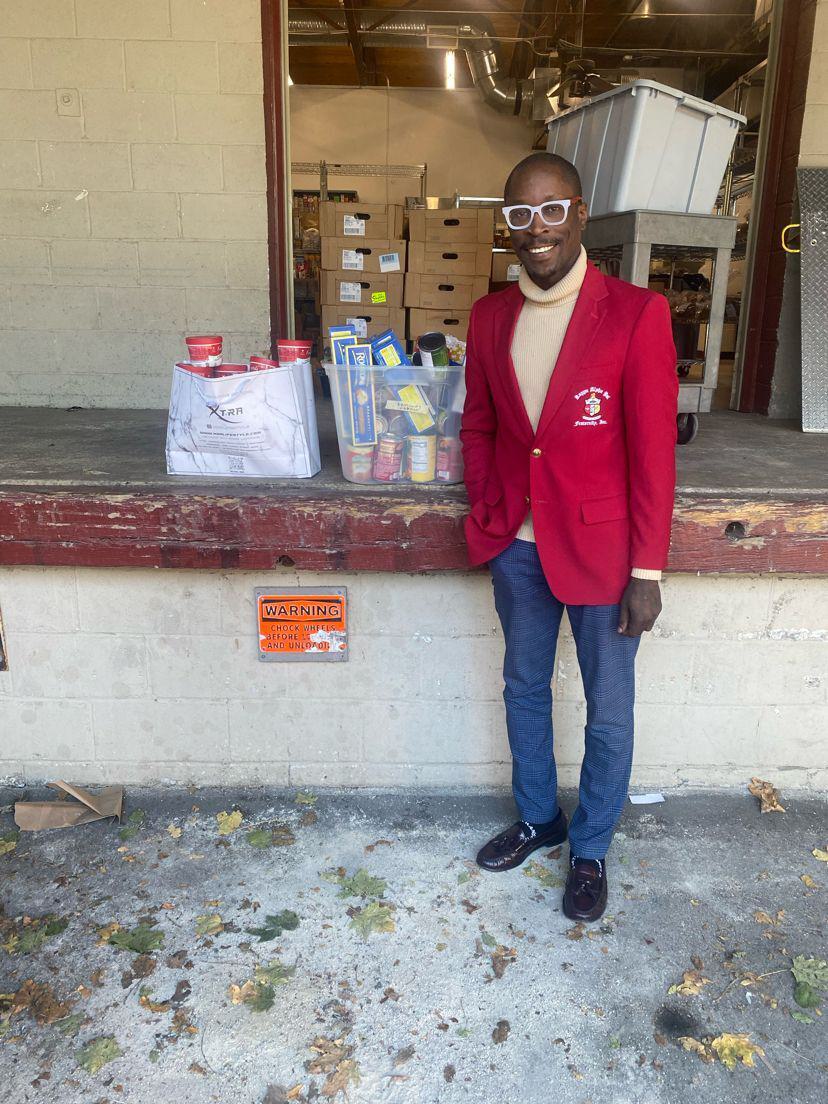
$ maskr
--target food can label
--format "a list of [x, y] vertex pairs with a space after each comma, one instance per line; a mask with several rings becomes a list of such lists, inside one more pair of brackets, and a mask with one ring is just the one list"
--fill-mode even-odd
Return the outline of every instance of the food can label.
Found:
[[350, 302], [361, 303], [362, 288], [360, 283], [345, 281], [341, 281], [339, 285], [339, 298], [340, 302]]
[[379, 266], [381, 272], [397, 272], [401, 271], [400, 256], [398, 252], [381, 254], [379, 258]]
[[342, 250], [342, 269], [349, 270], [362, 271], [364, 267], [364, 255], [354, 250]]
[[347, 236], [365, 236], [365, 220], [349, 215], [344, 215], [344, 234]]

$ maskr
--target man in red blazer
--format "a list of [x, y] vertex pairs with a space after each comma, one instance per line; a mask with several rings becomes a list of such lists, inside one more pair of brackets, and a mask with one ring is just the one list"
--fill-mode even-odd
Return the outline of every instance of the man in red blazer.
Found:
[[[466, 358], [467, 395], [461, 433], [470, 510], [465, 529], [472, 564], [489, 564], [506, 646], [504, 668], [506, 721], [513, 762], [512, 787], [520, 819], [483, 846], [476, 859], [484, 869], [501, 871], [515, 867], [537, 848], [570, 840], [570, 864], [563, 904], [567, 917], [594, 921], [605, 911], [607, 896], [606, 854], [627, 794], [633, 751], [634, 660], [642, 632], [651, 630], [661, 609], [659, 580], [668, 556], [674, 489], [678, 382], [669, 308], [664, 297], [602, 274], [588, 263], [580, 238], [588, 216], [576, 167], [554, 154], [535, 153], [516, 166], [506, 183], [504, 211], [522, 268], [519, 283], [477, 301], [471, 313]], [[587, 718], [578, 805], [569, 824], [558, 804], [553, 741], [551, 684], [558, 632], [564, 609], [568, 612], [585, 689]]]

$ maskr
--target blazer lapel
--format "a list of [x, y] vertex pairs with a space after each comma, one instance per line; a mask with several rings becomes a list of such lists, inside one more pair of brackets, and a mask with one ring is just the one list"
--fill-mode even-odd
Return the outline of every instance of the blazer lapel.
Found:
[[529, 440], [533, 438], [534, 432], [522, 398], [511, 354], [512, 343], [516, 325], [525, 300], [516, 283], [508, 294], [503, 296], [501, 311], [497, 324], [500, 328], [494, 342], [494, 349], [498, 358], [497, 375], [502, 384], [507, 409], [511, 412], [519, 434]]
[[607, 295], [604, 278], [596, 268], [590, 263], [570, 321], [551, 379], [538, 425], [536, 439], [540, 439], [551, 423], [568, 393], [573, 378], [586, 359], [592, 342], [605, 314], [605, 305], [603, 301]]

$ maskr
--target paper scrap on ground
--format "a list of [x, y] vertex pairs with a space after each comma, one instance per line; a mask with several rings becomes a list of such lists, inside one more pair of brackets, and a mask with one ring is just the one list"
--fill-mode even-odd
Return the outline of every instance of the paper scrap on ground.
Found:
[[641, 794], [628, 796], [632, 804], [647, 804], [664, 802], [666, 800], [661, 792], [654, 792], [652, 793]]
[[22, 831], [36, 831], [45, 829], [74, 827], [110, 817], [122, 820], [123, 788], [119, 786], [107, 787], [94, 795], [83, 789], [62, 781], [47, 784], [52, 788], [63, 791], [74, 798], [74, 802], [60, 800], [52, 802], [46, 801], [21, 801], [14, 804], [14, 821]]

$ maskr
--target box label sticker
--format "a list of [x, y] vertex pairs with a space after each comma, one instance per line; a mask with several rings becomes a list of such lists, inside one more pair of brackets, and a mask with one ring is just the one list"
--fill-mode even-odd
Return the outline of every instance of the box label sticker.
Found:
[[357, 317], [349, 317], [345, 320], [347, 324], [353, 326], [355, 335], [359, 337], [367, 337], [367, 321], [365, 318]]
[[365, 236], [365, 220], [346, 214], [344, 217], [344, 232], [345, 236]]
[[346, 660], [348, 656], [347, 621], [347, 593], [345, 589], [323, 592], [307, 588], [295, 588], [291, 590], [256, 590], [256, 597], [259, 658], [265, 660], [291, 659], [324, 660]]
[[339, 302], [346, 302], [361, 303], [362, 288], [360, 283], [354, 282], [342, 281], [339, 285]]
[[507, 273], [506, 275], [507, 281], [518, 281], [520, 276], [521, 264], [510, 264], [507, 268]]
[[373, 304], [383, 304], [387, 302], [387, 295], [385, 291], [378, 291], [372, 293], [371, 300]]
[[381, 272], [397, 272], [401, 271], [400, 256], [398, 252], [381, 254], [379, 258], [379, 266]]
[[362, 271], [364, 267], [364, 255], [354, 250], [342, 250], [342, 268], [345, 270], [353, 270]]

